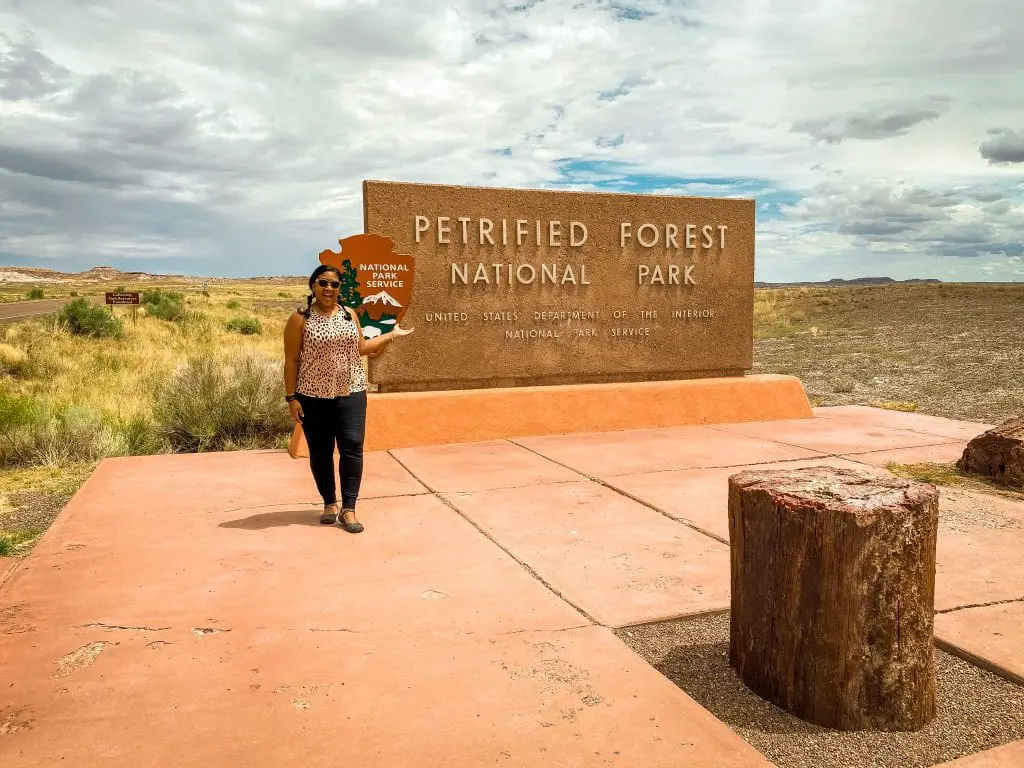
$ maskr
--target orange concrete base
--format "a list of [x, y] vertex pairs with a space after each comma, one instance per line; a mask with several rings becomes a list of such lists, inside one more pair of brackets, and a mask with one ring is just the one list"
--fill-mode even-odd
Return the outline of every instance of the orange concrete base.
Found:
[[[365, 451], [376, 451], [429, 445], [472, 442], [518, 437], [726, 423], [813, 418], [812, 408], [797, 377], [766, 374], [737, 377], [666, 381], [397, 393], [369, 394]], [[297, 456], [308, 456], [304, 443], [297, 447]]]

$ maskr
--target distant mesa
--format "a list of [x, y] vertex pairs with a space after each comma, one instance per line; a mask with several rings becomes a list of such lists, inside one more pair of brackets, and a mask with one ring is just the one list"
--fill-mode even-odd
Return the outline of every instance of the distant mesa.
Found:
[[941, 284], [942, 280], [931, 278], [915, 278], [903, 280], [896, 280], [890, 277], [863, 277], [865, 278], [843, 279], [835, 278], [825, 281], [774, 282], [755, 282], [755, 288], [767, 288], [813, 286], [831, 287], [844, 286], [870, 286], [896, 284]]

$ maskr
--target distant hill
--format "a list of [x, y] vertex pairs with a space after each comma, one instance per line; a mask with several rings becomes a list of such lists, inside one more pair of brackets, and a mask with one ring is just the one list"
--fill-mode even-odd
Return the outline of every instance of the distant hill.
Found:
[[847, 280], [836, 278], [824, 281], [787, 282], [783, 283], [755, 282], [755, 287], [760, 288], [815, 286], [822, 287], [869, 286], [895, 284], [902, 284], [943, 283], [938, 279], [930, 278], [898, 280], [888, 277], [866, 277]]
[[[239, 282], [236, 278], [192, 276], [141, 272], [125, 272], [109, 266], [97, 266], [80, 273], [67, 273], [44, 268], [12, 267], [0, 266], [0, 284], [35, 284], [86, 283], [105, 284], [150, 282], [201, 283], [205, 281], [214, 284], [218, 283]], [[276, 276], [272, 277], [255, 277], [242, 279], [251, 282], [272, 282], [287, 280], [303, 279], [302, 276]]]
[[45, 283], [56, 284], [68, 282], [82, 283], [139, 282], [162, 281], [201, 281], [202, 278], [193, 278], [177, 275], [155, 275], [143, 272], [124, 272], [108, 266], [98, 266], [79, 273], [66, 273], [44, 268], [10, 267], [0, 267], [0, 283]]

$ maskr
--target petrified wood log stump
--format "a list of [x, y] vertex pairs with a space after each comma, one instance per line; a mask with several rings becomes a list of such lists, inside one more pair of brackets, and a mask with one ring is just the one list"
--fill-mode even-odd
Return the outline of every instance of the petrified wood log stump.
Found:
[[935, 715], [935, 682], [933, 632], [938, 496], [935, 486], [856, 471], [821, 466], [808, 469], [742, 472], [729, 478], [729, 518], [731, 549], [731, 634], [730, 663], [747, 686], [763, 698], [806, 721], [841, 730], [913, 731], [925, 726]]
[[956, 466], [960, 471], [988, 476], [996, 482], [1009, 486], [1024, 488], [1024, 417], [1007, 421], [970, 440]]

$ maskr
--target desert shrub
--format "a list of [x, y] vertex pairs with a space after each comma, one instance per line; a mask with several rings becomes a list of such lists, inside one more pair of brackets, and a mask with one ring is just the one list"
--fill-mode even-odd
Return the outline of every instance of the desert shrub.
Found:
[[242, 304], [237, 300], [233, 299], [226, 303], [226, 307], [231, 310], [236, 310], [240, 308]]
[[23, 351], [25, 358], [17, 374], [22, 378], [29, 379], [50, 380], [61, 370], [61, 359], [58, 353], [58, 344], [52, 329], [46, 327], [41, 321], [35, 320], [15, 324], [9, 327], [5, 334], [5, 340], [12, 346]]
[[277, 295], [282, 298], [290, 298], [290, 294], [287, 292], [283, 291], [279, 291]]
[[107, 455], [111, 440], [101, 413], [96, 409], [74, 406], [52, 409], [30, 398], [13, 398], [8, 395], [0, 406], [0, 428], [0, 466], [23, 465], [63, 466], [80, 461], [95, 461]]
[[166, 451], [170, 447], [152, 420], [140, 415], [123, 419], [106, 415], [98, 409], [73, 405], [49, 406], [34, 398], [14, 395], [0, 390], [0, 466], [40, 466], [63, 467], [74, 463], [96, 461], [108, 456], [149, 455]]
[[831, 388], [832, 392], [837, 393], [850, 393], [854, 391], [856, 387], [856, 383], [850, 376], [843, 376], [833, 380]]
[[4, 390], [0, 390], [0, 434], [8, 433], [18, 428], [38, 423], [45, 411], [41, 403], [33, 398], [13, 394]]
[[139, 301], [145, 309], [147, 315], [173, 322], [183, 320], [186, 316], [186, 311], [184, 305], [184, 297], [182, 293], [158, 289], [144, 291]]
[[0, 375], [8, 374], [17, 376], [23, 373], [26, 364], [28, 356], [23, 350], [8, 344], [0, 343]]
[[58, 316], [58, 322], [67, 328], [70, 333], [101, 338], [122, 338], [124, 330], [122, 322], [110, 312], [102, 307], [91, 304], [85, 298], [77, 298], [63, 307]]
[[238, 317], [230, 320], [227, 324], [227, 330], [237, 332], [246, 335], [259, 335], [262, 331], [262, 327], [260, 321], [254, 317]]
[[30, 463], [45, 466], [62, 466], [80, 461], [96, 461], [107, 455], [110, 437], [99, 409], [81, 406], [69, 406], [56, 411], [42, 426], [32, 431]]
[[162, 434], [157, 424], [151, 419], [142, 415], [137, 415], [130, 418], [114, 422], [112, 431], [113, 439], [108, 456], [131, 456], [154, 455], [167, 452], [170, 448], [168, 441]]
[[291, 432], [292, 422], [283, 399], [283, 372], [280, 365], [254, 353], [249, 353], [224, 362], [210, 357], [196, 358], [178, 368], [168, 382], [159, 389], [154, 407], [154, 418], [162, 434], [175, 450], [190, 452], [275, 446], [281, 435]]
[[72, 298], [78, 297], [79, 295], [77, 291], [72, 290], [69, 295]]
[[30, 299], [44, 299], [44, 290], [38, 287], [29, 290], [26, 295]]

